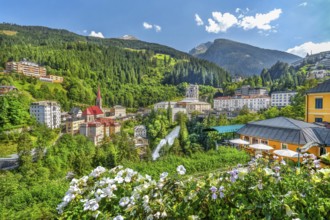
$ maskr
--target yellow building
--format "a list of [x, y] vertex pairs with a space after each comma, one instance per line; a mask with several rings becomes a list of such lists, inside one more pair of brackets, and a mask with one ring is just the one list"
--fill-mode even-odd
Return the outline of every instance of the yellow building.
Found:
[[83, 119], [70, 119], [66, 121], [66, 133], [73, 135], [79, 133], [80, 125], [86, 121]]
[[309, 148], [307, 152], [312, 153], [317, 156], [330, 152], [330, 129], [325, 128], [314, 124], [288, 118], [284, 117], [275, 118], [259, 121], [251, 122], [247, 124], [237, 131], [240, 136], [240, 138], [252, 144], [260, 143], [268, 145], [274, 148], [274, 150], [289, 149], [293, 151], [297, 151], [297, 148], [301, 148], [307, 144], [313, 143], [315, 144], [310, 144], [314, 147]]
[[330, 122], [330, 80], [328, 80], [311, 89], [306, 92], [306, 106], [305, 121], [310, 123], [317, 122]]

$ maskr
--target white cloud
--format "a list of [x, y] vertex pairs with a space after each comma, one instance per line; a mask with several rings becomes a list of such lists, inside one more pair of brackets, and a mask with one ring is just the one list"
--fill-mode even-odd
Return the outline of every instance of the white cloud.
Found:
[[308, 3], [306, 2], [304, 2], [298, 5], [300, 7], [306, 7]]
[[195, 19], [197, 26], [201, 26], [205, 24], [204, 23], [203, 21], [198, 14], [195, 14]]
[[146, 22], [143, 22], [143, 27], [146, 29], [152, 29], [153, 27], [154, 26]]
[[239, 26], [240, 26], [245, 30], [247, 30], [256, 28], [260, 30], [268, 30], [272, 29], [272, 26], [269, 24], [273, 21], [279, 18], [282, 11], [281, 9], [275, 9], [265, 14], [262, 14], [258, 13], [254, 16], [247, 16], [243, 17], [241, 21], [239, 22]]
[[82, 32], [86, 34], [87, 32], [87, 30], [82, 30], [84, 31]]
[[314, 54], [326, 51], [330, 51], [330, 41], [328, 42], [323, 42], [319, 43], [307, 42], [303, 44], [288, 49], [287, 52], [290, 53], [303, 57], [305, 57], [308, 52], [309, 54], [312, 52]]
[[89, 36], [101, 38], [104, 38], [104, 35], [100, 32], [91, 31], [91, 34], [90, 32]]
[[154, 28], [156, 32], [160, 32], [162, 30], [161, 26], [157, 25], [154, 25]]
[[235, 12], [238, 13], [242, 10], [240, 8], [236, 8]]
[[212, 33], [226, 32], [227, 30], [228, 29], [237, 24], [238, 24], [238, 22], [237, 18], [233, 15], [229, 13], [225, 13], [223, 14], [220, 12], [212, 12], [212, 15], [213, 19], [209, 18], [208, 21], [209, 24], [205, 26], [207, 32]]
[[157, 32], [161, 32], [162, 29], [161, 26], [154, 24], [155, 25], [145, 22], [143, 22], [143, 26], [145, 30], [146, 28], [148, 30], [153, 29]]

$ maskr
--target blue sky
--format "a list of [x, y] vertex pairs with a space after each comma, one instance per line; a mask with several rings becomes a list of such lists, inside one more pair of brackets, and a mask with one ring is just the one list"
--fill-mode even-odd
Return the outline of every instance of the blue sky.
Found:
[[330, 50], [330, 0], [168, 0], [164, 1], [156, 0], [44, 0], [0, 0], [0, 22], [6, 22], [24, 25], [38, 25], [64, 29], [83, 35], [91, 35], [108, 38], [126, 35], [133, 35], [141, 40], [167, 45], [183, 51], [188, 51], [199, 44], [219, 38], [224, 38], [251, 44], [259, 47], [289, 51], [296, 54], [303, 55], [312, 50], [314, 54], [323, 50]]

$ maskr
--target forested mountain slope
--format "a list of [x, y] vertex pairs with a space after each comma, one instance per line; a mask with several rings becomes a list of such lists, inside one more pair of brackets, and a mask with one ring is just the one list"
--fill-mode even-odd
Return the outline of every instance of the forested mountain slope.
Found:
[[[166, 100], [183, 95], [182, 90], [178, 84], [185, 82], [209, 85], [219, 87], [231, 78], [226, 71], [214, 64], [194, 57], [188, 54], [166, 46], [137, 40], [105, 39], [83, 36], [65, 30], [51, 29], [46, 27], [5, 24], [0, 24], [0, 67], [4, 68], [7, 61], [17, 61], [25, 59], [47, 67], [47, 73], [64, 76], [63, 90], [60, 97], [56, 97], [56, 92], [50, 86], [43, 86], [44, 92], [38, 92], [34, 86], [35, 82], [28, 79], [29, 86], [22, 86], [37, 99], [58, 99], [65, 108], [69, 108], [74, 103], [83, 103], [90, 104], [94, 101], [97, 85], [101, 87], [105, 105], [121, 104], [130, 107], [146, 106], [162, 100]], [[18, 80], [17, 78], [3, 77], [1, 84], [8, 84]]]

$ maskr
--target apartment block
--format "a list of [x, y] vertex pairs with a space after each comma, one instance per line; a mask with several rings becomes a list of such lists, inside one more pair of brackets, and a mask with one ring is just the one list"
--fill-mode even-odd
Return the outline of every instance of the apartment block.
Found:
[[40, 123], [44, 124], [48, 127], [52, 129], [57, 128], [59, 128], [61, 124], [61, 110], [60, 106], [57, 102], [51, 101], [41, 101], [39, 102], [33, 102], [30, 106], [30, 115], [36, 118], [36, 120]]

